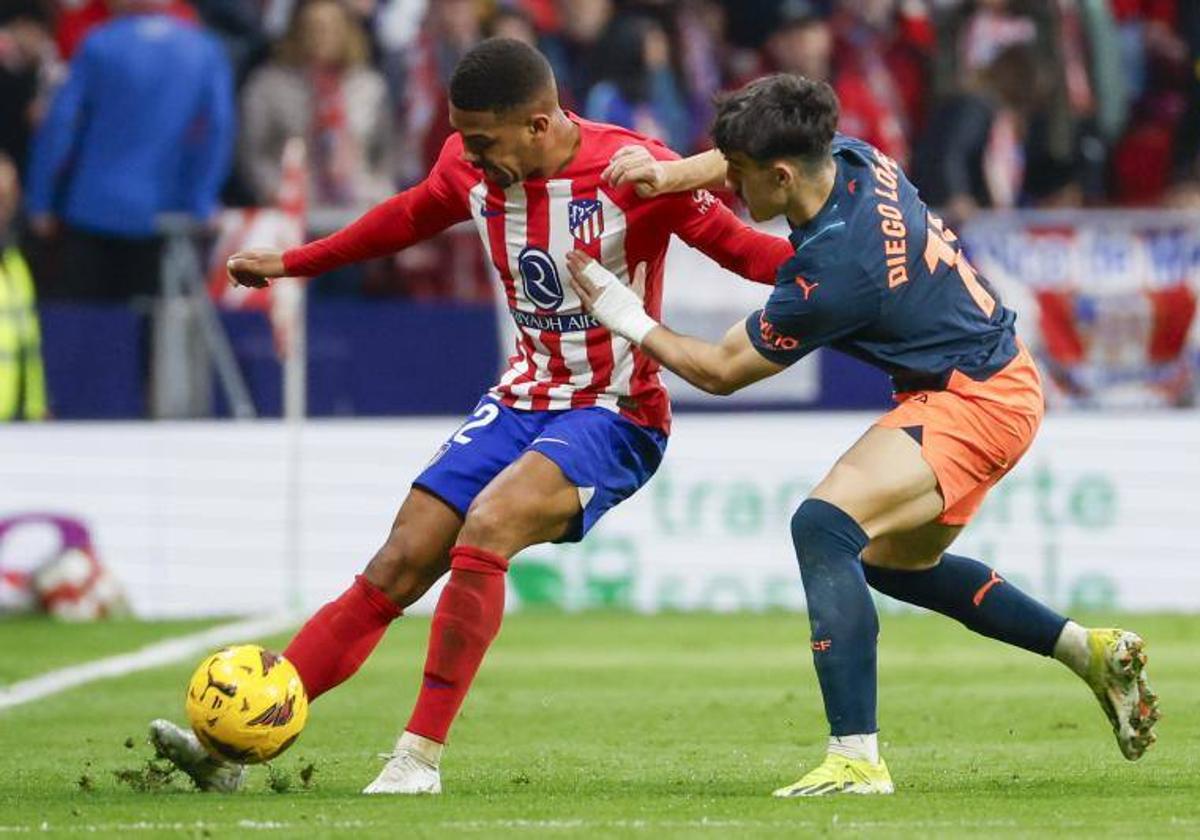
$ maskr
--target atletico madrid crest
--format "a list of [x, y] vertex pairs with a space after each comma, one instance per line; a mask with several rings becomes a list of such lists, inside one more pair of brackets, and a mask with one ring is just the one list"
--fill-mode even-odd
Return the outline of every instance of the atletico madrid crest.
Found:
[[579, 199], [570, 201], [568, 205], [569, 226], [572, 236], [580, 243], [586, 246], [601, 236], [604, 229], [603, 214], [601, 202], [597, 199]]

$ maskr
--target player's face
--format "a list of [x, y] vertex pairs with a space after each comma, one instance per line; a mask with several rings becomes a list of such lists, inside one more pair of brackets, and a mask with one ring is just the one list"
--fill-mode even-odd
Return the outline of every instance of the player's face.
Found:
[[486, 179], [502, 187], [507, 187], [525, 178], [536, 166], [533, 160], [536, 153], [537, 132], [532, 128], [529, 115], [519, 111], [503, 114], [456, 109], [453, 105], [449, 108], [451, 126], [462, 135], [464, 147], [463, 158], [482, 173]]
[[778, 168], [771, 163], [761, 164], [741, 153], [736, 152], [728, 157], [728, 170], [727, 179], [730, 187], [746, 205], [753, 219], [760, 222], [770, 219], [785, 212], [787, 205], [787, 196], [784, 185], [780, 183]]

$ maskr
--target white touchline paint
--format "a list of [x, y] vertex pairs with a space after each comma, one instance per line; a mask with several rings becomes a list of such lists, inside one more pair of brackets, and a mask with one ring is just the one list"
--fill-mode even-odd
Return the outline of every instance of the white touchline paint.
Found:
[[122, 676], [143, 670], [173, 663], [227, 644], [247, 642], [283, 631], [297, 623], [296, 618], [288, 613], [261, 618], [243, 620], [221, 625], [196, 633], [152, 644], [135, 651], [58, 669], [6, 686], [0, 686], [0, 710], [14, 707], [101, 679]]

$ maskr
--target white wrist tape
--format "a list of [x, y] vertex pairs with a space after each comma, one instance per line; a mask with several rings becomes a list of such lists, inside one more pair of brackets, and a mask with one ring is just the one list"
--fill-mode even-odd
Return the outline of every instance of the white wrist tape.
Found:
[[633, 290], [626, 286], [613, 274], [597, 262], [592, 261], [584, 271], [584, 275], [601, 291], [592, 306], [592, 315], [613, 332], [639, 345], [649, 332], [660, 324], [645, 312], [643, 302]]

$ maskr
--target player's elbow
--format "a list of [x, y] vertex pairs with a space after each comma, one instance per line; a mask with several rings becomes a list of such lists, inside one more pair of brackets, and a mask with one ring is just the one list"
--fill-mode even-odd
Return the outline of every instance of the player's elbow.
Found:
[[741, 383], [734, 378], [726, 371], [719, 369], [711, 371], [706, 371], [700, 382], [695, 383], [706, 393], [718, 396], [728, 396], [740, 389]]

